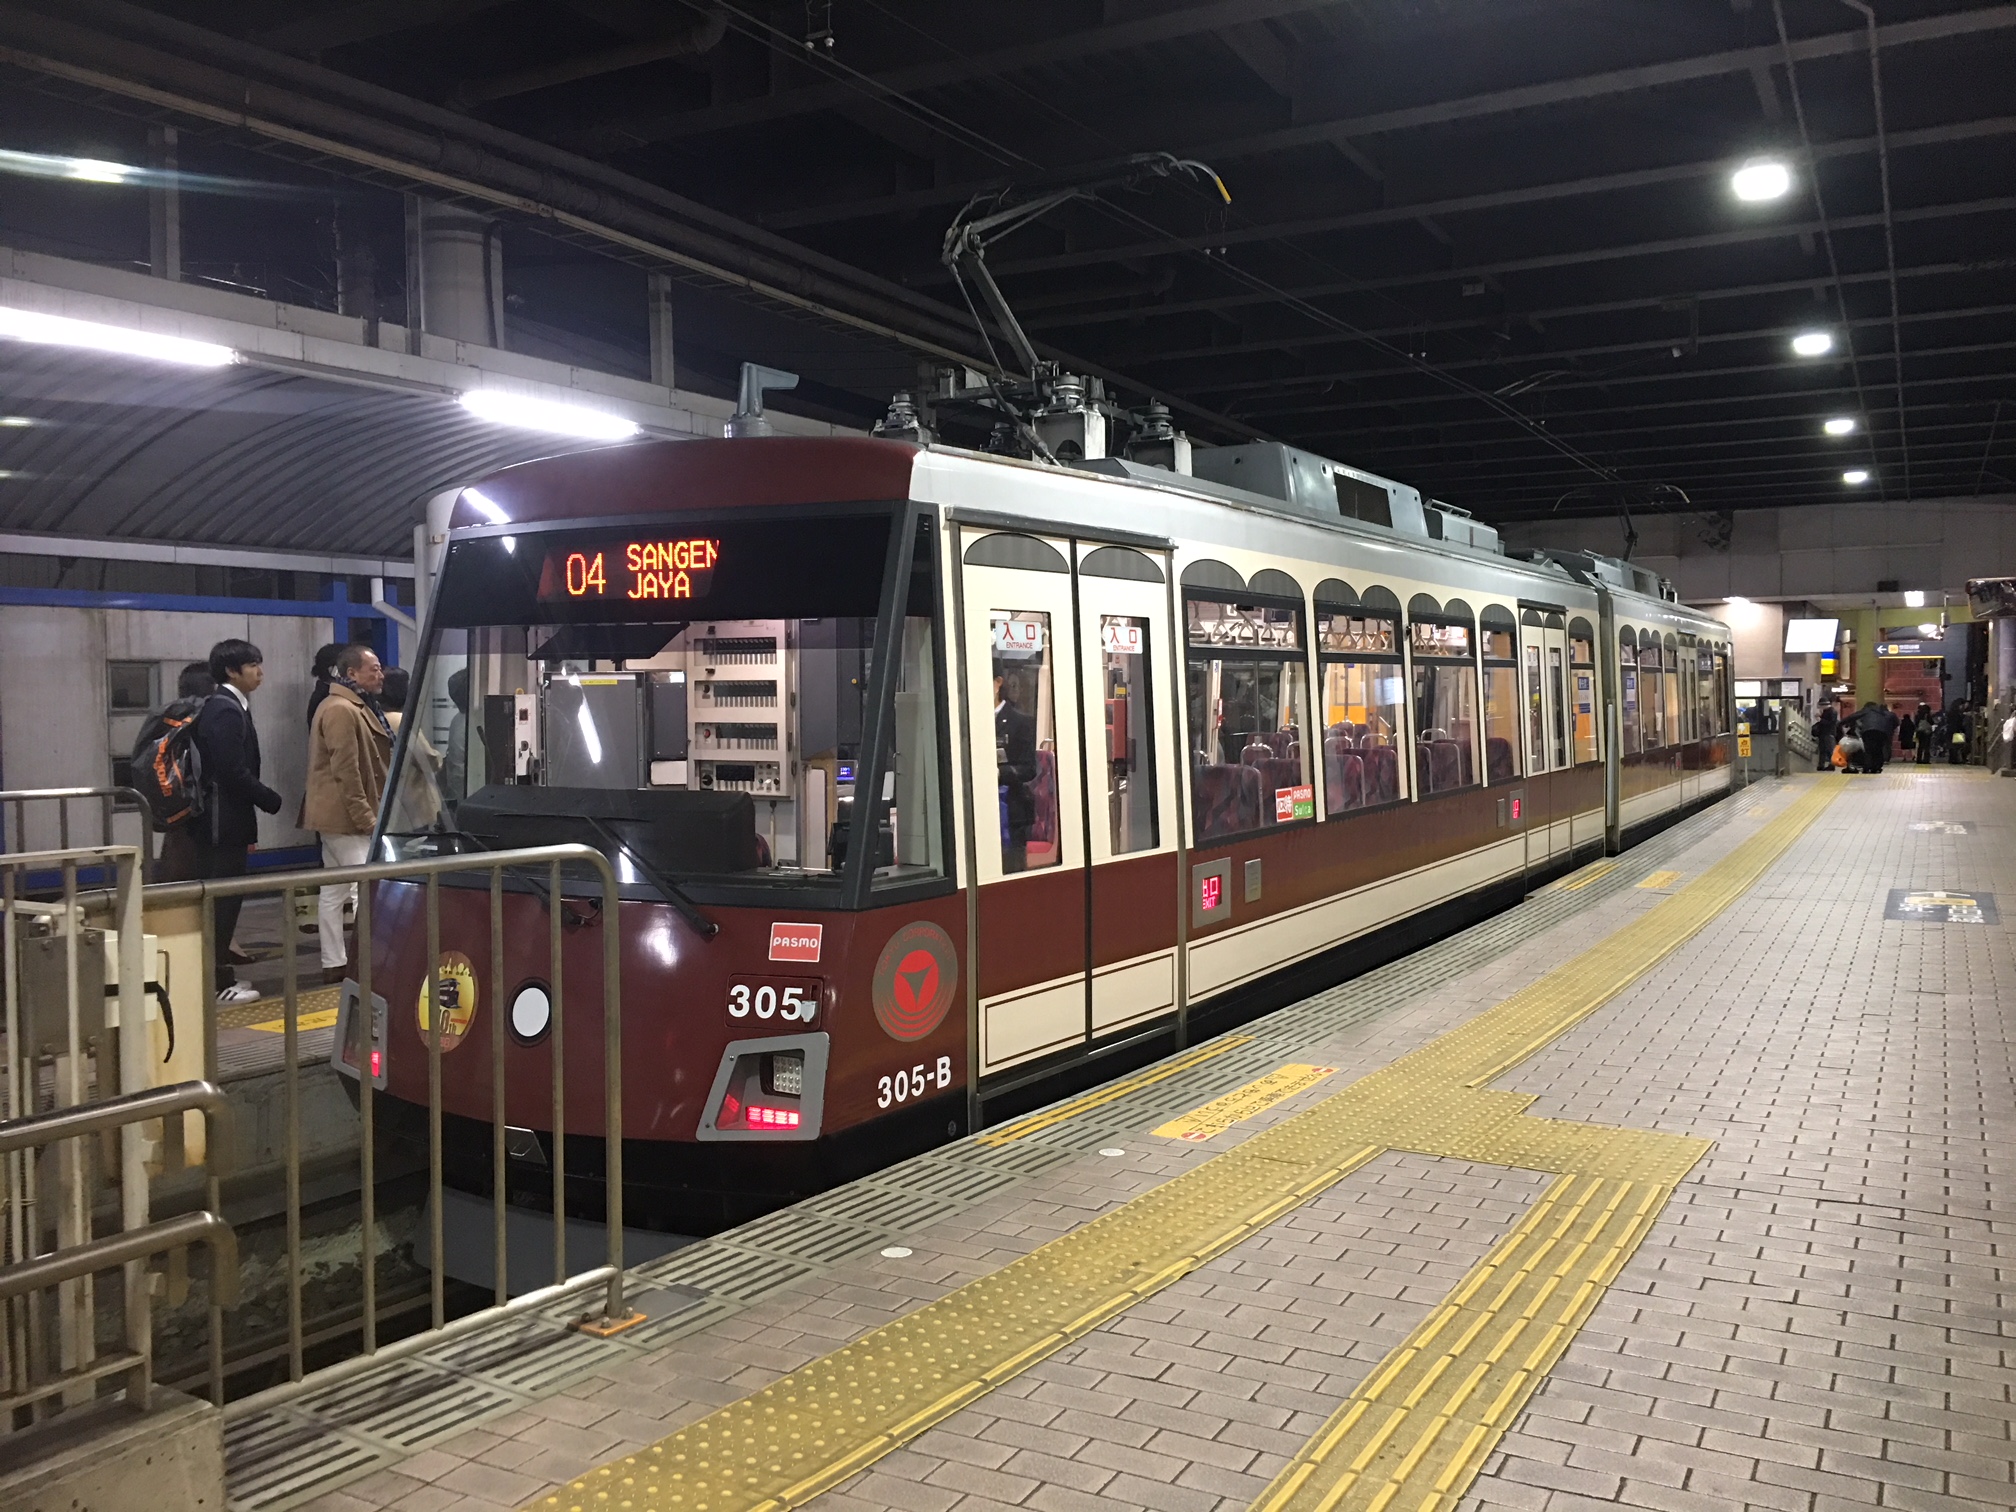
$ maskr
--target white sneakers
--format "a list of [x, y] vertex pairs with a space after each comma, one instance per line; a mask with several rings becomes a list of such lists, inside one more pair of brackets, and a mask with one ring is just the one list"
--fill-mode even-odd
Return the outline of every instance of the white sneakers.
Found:
[[218, 992], [216, 1002], [218, 1006], [227, 1006], [252, 1002], [258, 1000], [262, 995], [259, 989], [247, 983], [239, 982]]

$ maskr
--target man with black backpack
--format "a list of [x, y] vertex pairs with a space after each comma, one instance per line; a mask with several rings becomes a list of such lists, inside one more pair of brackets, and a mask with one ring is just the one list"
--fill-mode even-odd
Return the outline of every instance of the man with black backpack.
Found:
[[[133, 763], [135, 785], [157, 810], [153, 817], [153, 829], [163, 837], [151, 880], [161, 882], [194, 877], [196, 864], [191, 820], [184, 814], [170, 818], [158, 810], [173, 808], [172, 796], [150, 790], [151, 768], [165, 738], [192, 721], [216, 687], [205, 661], [186, 664], [179, 674], [175, 701], [147, 721], [136, 740]], [[156, 781], [157, 788], [169, 785]]]
[[[194, 747], [200, 762], [202, 810], [189, 821], [195, 879], [243, 876], [247, 869], [249, 848], [257, 842], [257, 810], [276, 814], [282, 806], [281, 796], [260, 780], [261, 759], [257, 732], [249, 708], [249, 697], [263, 679], [263, 656], [251, 642], [233, 639], [220, 642], [210, 652], [209, 670], [218, 688], [204, 703], [194, 722]], [[220, 1005], [252, 1001], [260, 995], [256, 988], [237, 982], [232, 962], [246, 963], [251, 958], [233, 949], [232, 940], [243, 900], [233, 897], [218, 900], [215, 913], [216, 983]]]

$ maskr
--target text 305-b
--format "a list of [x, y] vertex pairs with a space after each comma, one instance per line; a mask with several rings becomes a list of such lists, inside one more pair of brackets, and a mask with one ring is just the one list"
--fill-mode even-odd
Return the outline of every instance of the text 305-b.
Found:
[[953, 1080], [952, 1061], [950, 1056], [939, 1056], [933, 1065], [921, 1062], [912, 1067], [879, 1078], [877, 1089], [877, 1107], [884, 1108], [921, 1098], [928, 1092], [950, 1090]]
[[727, 1015], [731, 1025], [772, 1024], [795, 1027], [812, 1025], [816, 1020], [823, 992], [823, 982], [813, 977], [730, 977], [727, 993]]

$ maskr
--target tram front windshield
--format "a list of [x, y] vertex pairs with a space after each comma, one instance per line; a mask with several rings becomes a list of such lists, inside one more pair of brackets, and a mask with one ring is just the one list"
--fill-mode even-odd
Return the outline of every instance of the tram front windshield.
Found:
[[658, 878], [780, 884], [830, 882], [865, 848], [878, 884], [943, 875], [930, 543], [920, 541], [903, 616], [892, 638], [887, 750], [869, 750], [884, 681], [873, 662], [891, 523], [884, 513], [787, 520], [656, 520], [625, 528], [465, 539], [452, 546], [436, 589], [432, 637], [410, 695], [379, 850], [388, 859], [579, 841], [605, 851], [626, 882]]

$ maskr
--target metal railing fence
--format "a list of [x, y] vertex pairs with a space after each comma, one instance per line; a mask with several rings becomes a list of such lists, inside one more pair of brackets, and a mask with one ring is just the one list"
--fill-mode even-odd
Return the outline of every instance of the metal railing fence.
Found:
[[[531, 1298], [510, 1298], [507, 1255], [507, 1037], [505, 900], [507, 875], [520, 874], [545, 901], [550, 1012], [550, 1156], [553, 1220], [553, 1283], [534, 1295], [543, 1301], [600, 1284], [605, 1321], [624, 1322], [621, 989], [619, 883], [605, 855], [589, 846], [568, 844], [150, 886], [144, 896], [150, 916], [195, 905], [200, 911], [203, 1077], [218, 1077], [218, 1012], [209, 985], [217, 979], [216, 905], [226, 898], [278, 897], [282, 905], [284, 985], [274, 1016], [282, 1022], [288, 1382], [258, 1395], [262, 1403], [289, 1394], [306, 1379], [302, 1268], [301, 989], [294, 925], [297, 898], [326, 887], [358, 886], [352, 973], [356, 989], [350, 1044], [336, 1048], [358, 1071], [361, 1354], [313, 1373], [318, 1383], [396, 1351], [427, 1346], [448, 1326], [444, 1236], [443, 961], [440, 896], [445, 876], [486, 878], [488, 907], [493, 1308], [524, 1306]], [[430, 1327], [381, 1349], [378, 1338], [377, 1107], [371, 1053], [377, 1049], [373, 984], [376, 884], [415, 881], [425, 890], [427, 1105]], [[569, 925], [601, 928], [606, 1263], [575, 1276], [568, 1276], [563, 934]], [[225, 1371], [223, 1323], [214, 1298], [208, 1338], [210, 1398], [223, 1404]], [[594, 873], [593, 917], [572, 918], [562, 868], [584, 866]], [[208, 1203], [221, 1211], [214, 1167]]]
[[97, 809], [99, 845], [110, 847], [119, 843], [114, 825], [121, 818], [129, 818], [137, 830], [144, 872], [151, 874], [155, 853], [153, 819], [140, 792], [130, 786], [111, 786], [10, 790], [0, 791], [0, 853], [21, 851], [27, 849], [29, 805], [54, 805], [56, 813], [56, 851], [72, 849], [72, 804], [89, 804]]
[[[149, 1232], [149, 1175], [141, 1123], [165, 1116], [162, 1097], [144, 1098], [151, 1078], [151, 1033], [145, 1013], [140, 848], [109, 845], [0, 855], [0, 949], [4, 949], [4, 1121], [0, 1121], [0, 1370], [0, 1429], [92, 1398], [101, 1379], [124, 1374], [141, 1405], [149, 1397], [152, 1279], [145, 1261], [164, 1250], [179, 1253], [193, 1237], [214, 1245], [222, 1238], [184, 1226]], [[121, 1267], [125, 1350], [103, 1357], [98, 1348], [95, 1274]], [[120, 1233], [105, 1240], [93, 1235], [95, 1197], [107, 1183], [118, 1186]], [[87, 871], [113, 876], [114, 888], [92, 895], [110, 930], [87, 929], [78, 878]], [[116, 1182], [101, 1180], [96, 1136], [117, 1130], [120, 1137]], [[57, 900], [26, 897], [27, 877], [59, 877]], [[53, 1175], [34, 1152], [53, 1144]], [[49, 1288], [58, 1291], [54, 1314], [42, 1304]], [[214, 1087], [176, 1111], [205, 1105]]]

